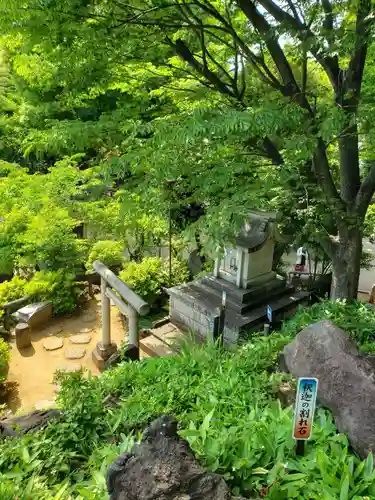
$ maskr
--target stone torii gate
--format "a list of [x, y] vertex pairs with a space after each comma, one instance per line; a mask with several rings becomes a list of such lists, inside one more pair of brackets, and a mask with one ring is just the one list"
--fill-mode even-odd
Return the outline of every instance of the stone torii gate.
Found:
[[149, 311], [149, 305], [119, 278], [107, 267], [101, 261], [95, 261], [93, 265], [94, 270], [101, 276], [101, 299], [102, 321], [102, 339], [95, 348], [92, 354], [93, 360], [97, 367], [102, 370], [109, 357], [117, 351], [117, 345], [111, 342], [111, 332], [110, 328], [111, 322], [110, 318], [111, 306], [111, 301], [119, 308], [120, 312], [128, 318], [129, 339], [128, 350], [132, 349], [137, 351], [136, 358], [139, 359], [139, 339], [138, 314], [142, 316], [146, 315]]

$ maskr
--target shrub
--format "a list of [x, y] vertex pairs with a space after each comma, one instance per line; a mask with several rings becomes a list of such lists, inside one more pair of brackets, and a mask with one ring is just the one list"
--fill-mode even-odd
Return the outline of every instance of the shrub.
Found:
[[0, 274], [6, 274], [8, 275], [13, 273], [14, 265], [14, 254], [12, 249], [11, 246], [1, 246], [1, 243], [0, 246]]
[[64, 270], [59, 270], [57, 271], [43, 271], [37, 272], [29, 283], [25, 286], [26, 294], [32, 296], [34, 299], [44, 301], [51, 301], [55, 315], [73, 311], [76, 307], [78, 298], [81, 292], [76, 283], [74, 273], [64, 272]]
[[109, 268], [117, 266], [120, 266], [123, 260], [123, 245], [118, 242], [110, 240], [102, 240], [104, 241], [99, 241], [94, 244], [88, 257], [86, 264], [86, 269], [91, 272], [93, 271], [93, 266], [94, 261], [99, 260]]
[[[30, 282], [17, 276], [13, 277], [12, 280], [6, 281], [0, 284], [0, 305], [2, 305], [27, 295], [33, 300], [48, 301], [52, 301], [53, 309], [55, 314], [60, 314], [73, 311], [76, 307], [79, 296], [81, 292], [75, 280], [75, 274], [64, 270], [52, 271], [44, 271], [36, 272]], [[0, 310], [0, 318], [3, 313]]]
[[7, 364], [10, 358], [10, 351], [7, 343], [1, 338], [0, 339], [0, 385], [5, 379], [5, 373]]
[[26, 230], [18, 236], [17, 243], [18, 241], [19, 255], [17, 261], [20, 267], [37, 265], [41, 268], [51, 271], [55, 271], [59, 269], [67, 269], [74, 271], [80, 263], [80, 257], [77, 247], [77, 239], [73, 231], [76, 225], [76, 221], [70, 216], [67, 210], [52, 205], [43, 207], [36, 215], [30, 216], [28, 225]]
[[120, 273], [120, 278], [136, 293], [141, 296], [144, 300], [150, 304], [154, 303], [157, 297], [161, 295], [161, 288], [164, 284], [165, 278], [162, 261], [160, 258], [153, 257], [149, 257], [144, 259], [140, 264], [132, 261], [127, 263], [124, 268]]
[[8, 302], [18, 299], [25, 295], [25, 288], [27, 281], [23, 279], [18, 276], [14, 276], [11, 280], [2, 282], [0, 285], [0, 305], [4, 305]]
[[372, 307], [361, 302], [357, 301], [349, 305], [344, 301], [336, 301], [324, 300], [315, 304], [311, 307], [300, 309], [294, 317], [284, 323], [281, 332], [287, 335], [294, 336], [299, 333], [302, 329], [311, 324], [326, 319], [330, 320], [347, 333], [361, 345], [371, 343], [375, 341], [375, 315]]
[[[27, 281], [15, 275], [11, 280], [7, 280], [0, 284], [0, 305], [4, 305], [7, 303], [20, 298], [27, 295], [25, 289]], [[3, 311], [0, 310], [0, 318], [3, 314]]]
[[[176, 286], [185, 282], [188, 281], [190, 273], [186, 262], [175, 258], [172, 261], [172, 275], [171, 286]], [[164, 280], [164, 286], [169, 286], [169, 262], [165, 260], [163, 264]]]
[[[163, 262], [160, 258], [154, 257], [149, 257], [144, 259], [141, 263], [130, 262], [125, 265], [124, 269], [120, 274], [120, 278], [147, 302], [151, 305], [162, 293], [162, 287], [169, 287], [169, 261]], [[172, 279], [171, 286], [175, 286], [184, 282], [189, 278], [189, 271], [185, 263], [176, 259], [172, 259]]]

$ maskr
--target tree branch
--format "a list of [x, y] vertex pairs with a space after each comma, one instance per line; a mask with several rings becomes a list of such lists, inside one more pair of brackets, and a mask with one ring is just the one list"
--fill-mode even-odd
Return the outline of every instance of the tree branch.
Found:
[[[249, 61], [266, 83], [279, 90], [282, 88], [281, 84], [273, 74], [265, 63], [264, 59], [259, 58], [248, 46], [239, 35], [233, 27], [232, 24], [225, 19], [218, 10], [213, 7], [213, 5], [204, 1], [196, 0], [196, 4], [204, 11], [213, 16], [215, 19], [223, 24], [222, 30], [232, 35], [234, 41], [243, 52]], [[233, 50], [234, 48], [225, 42], [225, 44]], [[215, 38], [219, 38], [218, 36], [211, 33]]]
[[235, 98], [235, 95], [228, 85], [225, 83], [213, 72], [205, 65], [200, 63], [194, 56], [190, 50], [186, 45], [182, 39], [178, 39], [174, 42], [168, 38], [169, 43], [175, 50], [177, 54], [180, 57], [199, 73], [210, 81], [214, 87], [222, 93], [230, 96]]
[[362, 183], [356, 197], [356, 201], [355, 206], [358, 213], [360, 217], [364, 218], [366, 214], [367, 209], [370, 203], [375, 191], [375, 162], [369, 173]]
[[252, 1], [244, 0], [238, 0], [239, 5], [254, 27], [261, 35], [276, 65], [285, 86], [293, 86], [293, 92], [297, 88], [297, 84], [290, 66], [277, 40], [271, 31], [271, 27], [264, 17], [264, 16], [260, 14], [255, 5]]
[[318, 50], [314, 43], [316, 37], [307, 25], [300, 21], [300, 19], [292, 16], [281, 8], [271, 0], [259, 0], [259, 2], [267, 11], [270, 14], [280, 23], [287, 24], [298, 34], [301, 41], [308, 39], [313, 39], [313, 43], [311, 43], [310, 50], [316, 59], [326, 72], [335, 91], [338, 87], [339, 69], [338, 61], [337, 57], [325, 56], [321, 53]]
[[271, 159], [273, 164], [276, 165], [282, 165], [283, 163], [283, 159], [279, 151], [274, 143], [273, 143], [268, 137], [264, 138], [263, 143], [264, 150], [269, 158]]
[[319, 236], [319, 241], [325, 253], [332, 259], [337, 250], [338, 246], [336, 241], [335, 241], [333, 237], [328, 234], [326, 236], [324, 233], [324, 235], [320, 233]]
[[328, 201], [339, 211], [343, 214], [345, 210], [344, 204], [339, 194], [335, 185], [330, 171], [329, 164], [326, 152], [326, 148], [321, 138], [317, 138], [317, 147], [313, 159], [313, 169], [315, 174], [322, 189], [325, 194]]
[[283, 23], [288, 24], [292, 27], [298, 31], [305, 26], [300, 22], [298, 17], [291, 16], [288, 12], [284, 11], [280, 6], [276, 4], [271, 0], [259, 0], [259, 3], [278, 21]]
[[299, 20], [299, 15], [297, 10], [295, 6], [294, 5], [292, 0], [287, 0], [287, 2], [296, 20]]
[[348, 67], [348, 84], [350, 89], [354, 91], [357, 99], [359, 99], [362, 84], [364, 67], [365, 65], [367, 53], [369, 37], [369, 24], [366, 20], [371, 11], [371, 0], [360, 0], [357, 13], [356, 26], [356, 37], [354, 51]]
[[325, 20], [323, 25], [325, 30], [333, 31], [333, 13], [332, 6], [330, 2], [330, 0], [321, 0], [322, 2], [322, 6], [325, 13]]
[[[293, 98], [297, 103], [311, 115], [312, 111], [306, 98], [301, 92], [295, 78], [291, 67], [270, 25], [265, 18], [257, 9], [253, 1], [245, 0], [237, 0], [238, 4], [250, 21], [254, 27], [260, 34], [263, 39], [272, 58], [278, 70], [283, 82], [284, 86], [280, 89], [285, 96]], [[276, 12], [282, 10], [270, 0], [260, 0], [260, 3], [267, 5], [270, 3], [275, 6]], [[294, 18], [287, 13], [283, 12], [287, 16], [295, 22]]]

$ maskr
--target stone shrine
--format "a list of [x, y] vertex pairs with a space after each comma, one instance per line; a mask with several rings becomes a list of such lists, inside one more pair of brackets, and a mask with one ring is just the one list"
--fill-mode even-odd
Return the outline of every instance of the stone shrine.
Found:
[[169, 289], [170, 303], [170, 321], [182, 330], [195, 332], [199, 336], [205, 338], [215, 338], [223, 293], [226, 295], [226, 304], [223, 337], [226, 344], [235, 344], [252, 332], [262, 330], [267, 320], [266, 312], [268, 304], [272, 310], [274, 324], [294, 314], [299, 304], [307, 302], [308, 296], [307, 292], [296, 292], [293, 285], [287, 285], [285, 278], [278, 275], [272, 269], [274, 249], [277, 235], [276, 226], [277, 214], [253, 212], [242, 228], [237, 238], [235, 246], [225, 248], [223, 255], [216, 259], [213, 275], [209, 275], [195, 281]]

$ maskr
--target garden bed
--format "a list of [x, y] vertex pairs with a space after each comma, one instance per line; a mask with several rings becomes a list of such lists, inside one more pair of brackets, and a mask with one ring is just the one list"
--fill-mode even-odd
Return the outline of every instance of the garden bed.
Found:
[[375, 491], [375, 480], [372, 471], [372, 455], [364, 462], [351, 453], [346, 436], [337, 433], [330, 413], [322, 409], [317, 411], [312, 440], [307, 444], [305, 457], [297, 457], [291, 431], [293, 415], [292, 407], [283, 408], [276, 397], [280, 382], [289, 380], [289, 376], [276, 372], [277, 354], [299, 330], [308, 324], [322, 318], [330, 319], [346, 330], [365, 349], [369, 350], [374, 342], [375, 318], [372, 310], [360, 303], [348, 307], [339, 303], [323, 302], [297, 315], [269, 337], [255, 336], [251, 342], [231, 353], [210, 345], [186, 345], [178, 356], [145, 360], [139, 363], [124, 363], [98, 377], [86, 378], [79, 373], [63, 376], [58, 402], [64, 413], [61, 421], [36, 434], [15, 440], [8, 440], [0, 445], [0, 497], [5, 500], [13, 500], [27, 489], [30, 499], [43, 500], [60, 495], [60, 499], [103, 500], [106, 496], [105, 474], [108, 466], [120, 453], [130, 449], [148, 423], [158, 414], [167, 413], [177, 416], [181, 436], [187, 439], [200, 463], [207, 469], [222, 474], [236, 495], [259, 496], [275, 500], [294, 498], [304, 499], [361, 498], [366, 495], [372, 498]]

